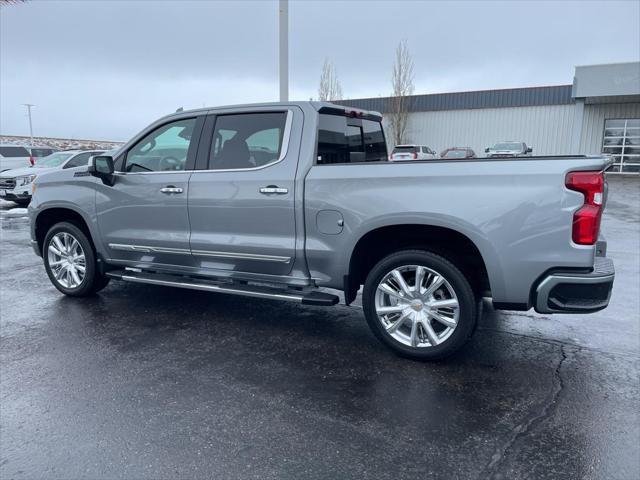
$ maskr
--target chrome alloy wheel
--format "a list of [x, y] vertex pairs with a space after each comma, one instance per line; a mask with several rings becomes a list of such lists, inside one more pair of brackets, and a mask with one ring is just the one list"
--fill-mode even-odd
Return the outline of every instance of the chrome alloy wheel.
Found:
[[449, 282], [439, 273], [427, 267], [416, 265], [406, 265], [395, 268], [384, 276], [377, 287], [375, 297], [375, 308], [377, 316], [387, 334], [403, 344], [412, 347], [433, 347], [447, 340], [455, 330], [459, 320], [459, 303], [455, 291]]
[[62, 286], [66, 288], [76, 288], [81, 284], [85, 276], [86, 266], [85, 254], [78, 240], [72, 235], [66, 232], [61, 232], [54, 235], [51, 239], [48, 246], [48, 261], [49, 267], [56, 281]]

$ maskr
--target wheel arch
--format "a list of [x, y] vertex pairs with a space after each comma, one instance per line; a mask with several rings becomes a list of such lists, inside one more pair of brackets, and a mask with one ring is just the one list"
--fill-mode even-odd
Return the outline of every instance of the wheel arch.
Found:
[[76, 226], [86, 234], [95, 251], [96, 247], [89, 223], [83, 215], [75, 209], [67, 207], [50, 207], [39, 212], [34, 220], [34, 233], [37, 244], [38, 251], [43, 255], [43, 247], [45, 238], [47, 233], [53, 225], [62, 222], [69, 222]]
[[418, 249], [427, 250], [440, 255], [453, 263], [468, 277], [476, 295], [490, 295], [491, 285], [486, 258], [473, 240], [467, 235], [449, 227], [428, 224], [408, 223], [403, 223], [376, 227], [361, 235], [351, 251], [348, 263], [348, 272], [344, 278], [344, 288], [345, 300], [348, 305], [355, 297], [359, 288], [364, 282], [369, 271], [384, 257], [396, 251], [408, 249]]

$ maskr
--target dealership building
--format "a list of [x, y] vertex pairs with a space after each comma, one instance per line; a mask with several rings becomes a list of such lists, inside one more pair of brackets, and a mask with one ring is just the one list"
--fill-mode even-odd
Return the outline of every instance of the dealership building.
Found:
[[[456, 146], [471, 147], [478, 156], [483, 156], [485, 148], [502, 141], [522, 141], [533, 148], [533, 155], [599, 154], [604, 152], [613, 155], [615, 164], [612, 170], [627, 173], [640, 173], [640, 62], [575, 67], [574, 83], [563, 85], [419, 95], [410, 96], [408, 124], [404, 143], [426, 145], [437, 151]], [[390, 97], [345, 100], [338, 103], [389, 114]]]

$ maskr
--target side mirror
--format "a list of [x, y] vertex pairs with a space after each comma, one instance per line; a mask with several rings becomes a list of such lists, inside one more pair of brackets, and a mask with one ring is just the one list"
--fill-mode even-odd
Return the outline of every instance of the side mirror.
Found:
[[531, 147], [527, 147], [526, 152], [527, 153], [531, 153], [533, 152], [533, 148]]
[[488, 147], [484, 149], [485, 153], [488, 153], [490, 150], [490, 148]]
[[101, 179], [104, 184], [111, 186], [115, 183], [114, 168], [114, 164], [113, 157], [106, 155], [97, 155], [92, 157], [91, 157], [88, 169], [88, 171], [91, 175]]

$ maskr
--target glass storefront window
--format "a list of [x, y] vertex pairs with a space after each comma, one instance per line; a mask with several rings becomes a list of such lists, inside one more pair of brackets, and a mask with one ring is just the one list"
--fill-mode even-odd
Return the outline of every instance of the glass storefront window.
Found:
[[640, 172], [640, 119], [605, 119], [602, 152], [613, 156], [614, 164], [609, 168], [609, 172], [636, 173]]

